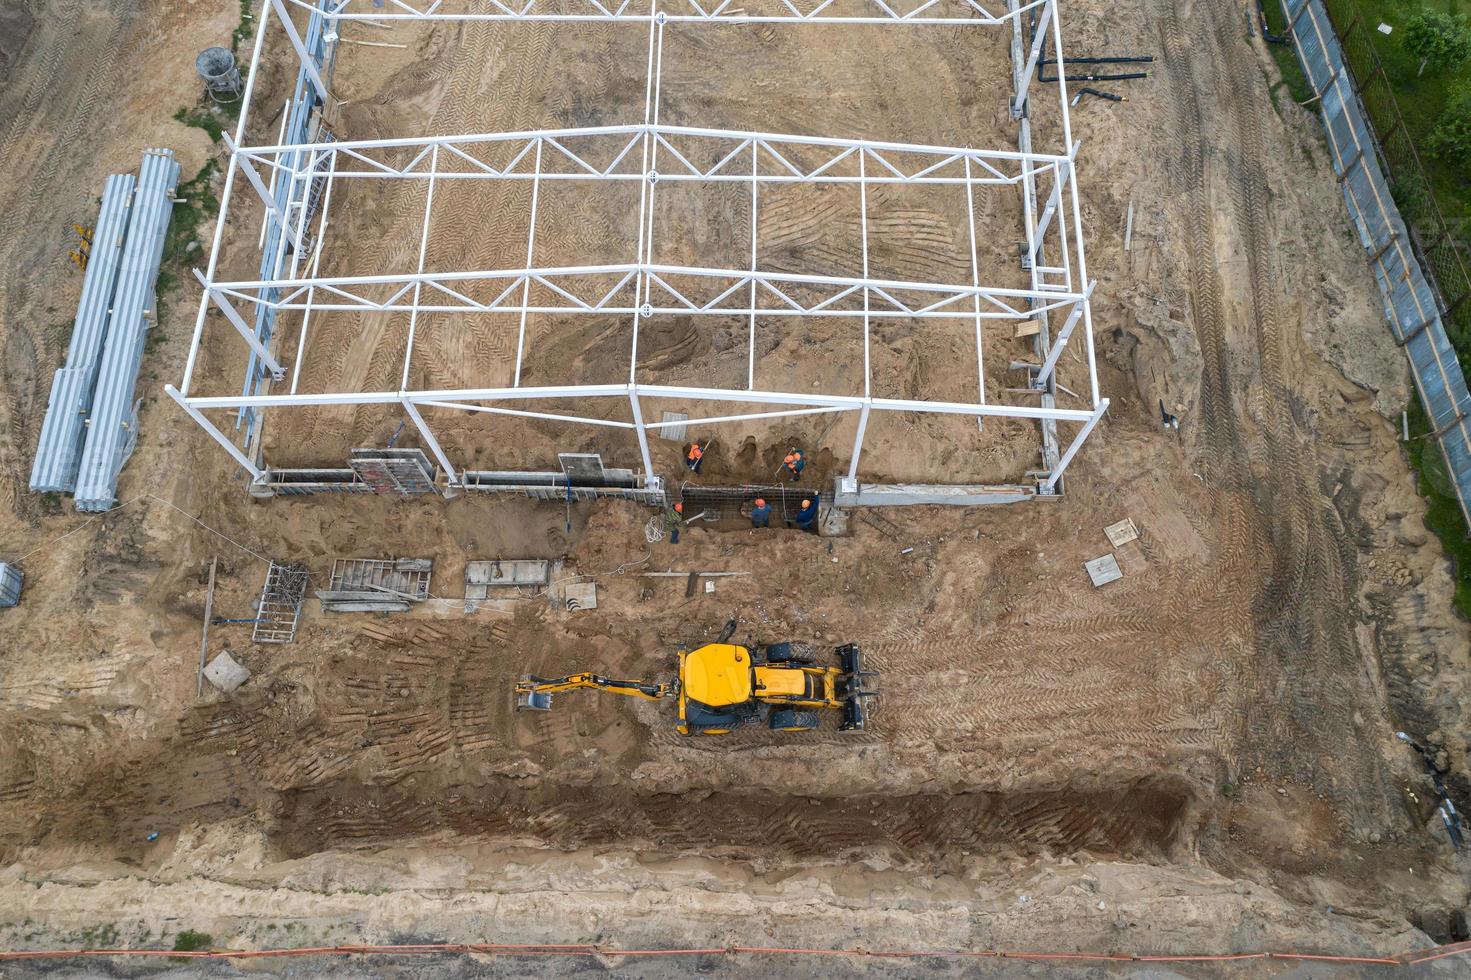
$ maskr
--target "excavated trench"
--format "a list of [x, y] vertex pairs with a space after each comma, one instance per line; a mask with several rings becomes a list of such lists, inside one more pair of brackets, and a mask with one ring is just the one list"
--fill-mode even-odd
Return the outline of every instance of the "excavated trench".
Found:
[[290, 791], [282, 797], [271, 836], [283, 857], [294, 858], [329, 849], [379, 845], [447, 831], [469, 837], [511, 839], [563, 850], [615, 845], [646, 851], [715, 853], [756, 864], [880, 854], [899, 864], [924, 865], [964, 853], [995, 852], [1068, 854], [1080, 851], [1146, 861], [1165, 861], [1189, 847], [1198, 822], [1195, 793], [1183, 779], [1155, 776], [1113, 789], [1010, 793], [985, 792], [817, 798], [726, 792], [646, 793], [610, 786], [479, 787], [424, 800], [395, 788], [330, 786]]

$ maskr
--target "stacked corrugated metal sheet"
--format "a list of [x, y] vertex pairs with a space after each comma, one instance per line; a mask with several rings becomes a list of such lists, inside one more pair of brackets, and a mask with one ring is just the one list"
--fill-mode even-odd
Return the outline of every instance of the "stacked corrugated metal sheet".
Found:
[[17, 605], [20, 598], [23, 582], [23, 576], [20, 570], [14, 566], [0, 561], [0, 607], [11, 607]]
[[170, 150], [152, 149], [145, 153], [135, 194], [104, 343], [97, 370], [96, 386], [75, 486], [75, 507], [80, 511], [108, 510], [115, 502], [117, 477], [137, 440], [134, 396], [148, 328], [156, 310], [155, 288], [180, 170]]
[[132, 174], [111, 175], [106, 182], [65, 365], [56, 372], [30, 479], [30, 490], [41, 492], [71, 492], [75, 487], [84, 436], [85, 418], [90, 414], [98, 367], [121, 260], [136, 181]]

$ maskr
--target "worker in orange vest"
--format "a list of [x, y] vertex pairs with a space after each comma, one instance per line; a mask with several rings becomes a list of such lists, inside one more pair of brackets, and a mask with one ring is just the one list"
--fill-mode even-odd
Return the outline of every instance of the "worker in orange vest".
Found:
[[692, 443], [688, 451], [686, 460], [689, 470], [698, 474], [703, 457], [704, 451], [699, 442]]
[[667, 508], [664, 514], [664, 528], [670, 532], [670, 543], [675, 544], [679, 543], [680, 530], [685, 524], [682, 514], [683, 510], [682, 502], [678, 502]]
[[799, 449], [793, 448], [786, 456], [783, 461], [785, 466], [792, 474], [791, 479], [792, 482], [797, 482], [800, 478], [802, 471], [805, 466], [805, 460], [803, 452]]

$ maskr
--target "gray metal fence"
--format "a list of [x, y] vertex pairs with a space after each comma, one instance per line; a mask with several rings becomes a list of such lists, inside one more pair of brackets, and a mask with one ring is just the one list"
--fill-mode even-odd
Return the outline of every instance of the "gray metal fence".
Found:
[[1356, 229], [1380, 287], [1389, 324], [1398, 345], [1405, 349], [1416, 385], [1467, 523], [1471, 527], [1471, 423], [1467, 423], [1471, 396], [1445, 327], [1435, 293], [1416, 256], [1410, 235], [1389, 190], [1388, 168], [1353, 84], [1342, 47], [1321, 0], [1282, 0], [1297, 53], [1316, 95], [1333, 162]]

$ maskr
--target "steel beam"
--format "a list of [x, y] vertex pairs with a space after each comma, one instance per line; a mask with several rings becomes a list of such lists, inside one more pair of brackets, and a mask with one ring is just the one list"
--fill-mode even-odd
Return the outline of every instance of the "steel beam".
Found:
[[226, 297], [210, 287], [203, 273], [196, 268], [192, 271], [209, 298], [235, 328], [242, 338], [265, 364], [271, 372], [273, 380], [283, 380], [285, 371]]
[[297, 55], [303, 69], [312, 83], [322, 104], [330, 104], [331, 97], [327, 87], [318, 70], [315, 59], [307, 49], [301, 36], [281, 0], [270, 0]]
[[220, 431], [199, 409], [195, 407], [171, 384], [165, 384], [165, 391], [193, 420], [222, 446], [236, 461], [239, 465], [250, 473], [253, 481], [262, 481], [266, 474], [237, 446]]
[[[1053, 17], [1055, 8], [1055, 0], [1048, 0], [1042, 6], [1036, 31], [1031, 44], [1030, 50], [1018, 76], [1015, 93], [1011, 108], [1013, 118], [1020, 118], [1024, 112], [1029, 88], [1039, 60], [1046, 38], [1048, 26]], [[1018, 24], [1025, 23], [1019, 19]]]

